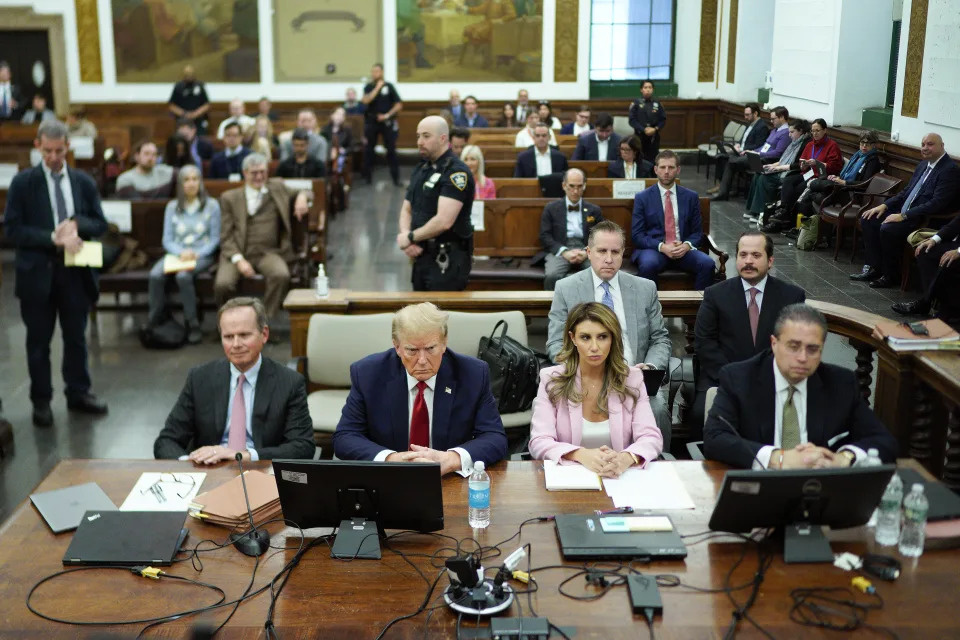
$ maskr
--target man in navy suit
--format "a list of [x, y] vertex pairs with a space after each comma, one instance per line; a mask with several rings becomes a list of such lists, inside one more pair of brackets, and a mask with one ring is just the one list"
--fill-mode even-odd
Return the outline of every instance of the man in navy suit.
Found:
[[463, 100], [463, 107], [461, 113], [455, 117], [454, 126], [470, 128], [481, 128], [489, 126], [488, 121], [481, 115], [477, 112], [478, 106], [477, 100], [474, 96], [470, 95]]
[[571, 159], [576, 160], [596, 161], [600, 160], [609, 161], [617, 161], [620, 157], [619, 151], [620, 137], [613, 132], [613, 118], [608, 114], [602, 113], [598, 115], [594, 131], [580, 135]]
[[776, 321], [770, 342], [772, 353], [761, 353], [743, 362], [729, 364], [720, 371], [718, 392], [704, 427], [704, 453], [707, 458], [742, 468], [800, 468], [845, 467], [864, 462], [868, 448], [877, 448], [883, 461], [889, 463], [896, 461], [897, 441], [874, 414], [863, 397], [853, 371], [821, 362], [822, 351], [828, 328], [822, 313], [805, 304], [794, 304], [783, 309]]
[[394, 316], [392, 328], [393, 349], [369, 356], [351, 365], [351, 388], [333, 439], [335, 455], [340, 459], [398, 462], [435, 462], [440, 464], [442, 474], [457, 472], [466, 478], [477, 460], [483, 461], [488, 466], [505, 457], [507, 441], [490, 384], [488, 366], [482, 361], [447, 350], [447, 315], [430, 302], [406, 306]]
[[717, 386], [721, 368], [732, 362], [740, 362], [769, 349], [774, 323], [784, 307], [805, 301], [805, 290], [767, 274], [774, 261], [774, 247], [772, 239], [760, 231], [754, 230], [742, 233], [737, 242], [736, 266], [739, 276], [707, 287], [696, 318], [694, 350], [697, 355], [699, 367], [691, 423], [691, 440], [699, 440], [704, 420], [705, 395], [708, 389]]
[[865, 248], [865, 263], [862, 272], [849, 276], [852, 280], [869, 281], [871, 288], [890, 288], [900, 281], [901, 257], [906, 237], [922, 225], [926, 216], [948, 214], [960, 207], [960, 169], [945, 152], [943, 140], [937, 133], [929, 133], [922, 139], [920, 151], [923, 160], [917, 167], [908, 185], [899, 193], [879, 205], [864, 212], [860, 218]]
[[87, 362], [85, 331], [89, 310], [99, 297], [97, 273], [93, 268], [65, 266], [65, 254], [77, 254], [85, 241], [101, 236], [107, 229], [95, 183], [87, 174], [67, 167], [65, 161], [68, 149], [67, 127], [56, 120], [40, 123], [35, 144], [43, 159], [39, 166], [17, 173], [9, 188], [5, 214], [6, 234], [16, 247], [16, 276], [15, 295], [20, 299], [21, 313], [26, 329], [27, 364], [31, 380], [30, 397], [33, 404], [33, 423], [38, 426], [50, 426], [54, 422], [50, 404], [53, 395], [50, 361], [50, 343], [58, 317], [64, 344], [62, 366], [68, 410], [101, 415], [107, 412], [107, 405], [90, 393], [91, 382]]
[[714, 271], [714, 262], [709, 256], [697, 249], [703, 238], [698, 193], [676, 185], [676, 178], [680, 172], [677, 155], [673, 151], [665, 150], [655, 157], [655, 171], [659, 183], [636, 194], [634, 204], [631, 236], [635, 248], [631, 258], [638, 269], [638, 275], [656, 282], [659, 274], [667, 268], [675, 268], [694, 275], [696, 290], [703, 290], [711, 283]]
[[550, 130], [546, 124], [541, 123], [535, 127], [533, 136], [534, 140], [534, 146], [518, 154], [513, 177], [524, 178], [535, 178], [539, 176], [565, 172], [569, 166], [566, 157], [558, 150], [549, 145]]
[[250, 149], [242, 146], [242, 136], [240, 126], [237, 122], [232, 122], [224, 128], [224, 134], [223, 138], [225, 146], [224, 150], [214, 155], [210, 163], [209, 177], [215, 179], [227, 179], [231, 176], [242, 176], [242, 160], [250, 153]]

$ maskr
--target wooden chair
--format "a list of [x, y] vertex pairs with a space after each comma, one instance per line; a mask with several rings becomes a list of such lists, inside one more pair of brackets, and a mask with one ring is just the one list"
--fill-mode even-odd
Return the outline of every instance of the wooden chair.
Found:
[[745, 125], [732, 120], [728, 122], [721, 135], [712, 137], [708, 143], [699, 144], [697, 156], [697, 172], [699, 173], [701, 161], [706, 158], [706, 176], [708, 180], [710, 176], [710, 167], [716, 163], [717, 156], [722, 152], [721, 143], [732, 143], [742, 138]]
[[[854, 232], [851, 262], [856, 249], [858, 222], [862, 213], [875, 205], [875, 200], [888, 197], [900, 184], [900, 180], [882, 172], [872, 176], [863, 191], [851, 191], [848, 203], [842, 204], [840, 194], [844, 192], [843, 188], [838, 188], [828, 195], [820, 204], [818, 213], [821, 224], [833, 225], [836, 229], [834, 260], [838, 259], [839, 249], [843, 239], [844, 229], [853, 228]], [[822, 225], [818, 234], [823, 235]]]

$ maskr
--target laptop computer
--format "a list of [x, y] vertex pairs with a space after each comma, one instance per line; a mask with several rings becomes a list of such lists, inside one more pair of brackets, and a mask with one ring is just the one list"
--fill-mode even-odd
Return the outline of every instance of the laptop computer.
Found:
[[904, 496], [908, 494], [913, 484], [918, 483], [922, 484], [929, 503], [929, 508], [927, 517], [930, 522], [960, 518], [960, 497], [944, 484], [935, 480], [927, 480], [918, 471], [911, 469], [898, 469], [897, 472], [904, 484]]
[[[610, 532], [604, 531], [600, 515], [568, 515], [555, 516], [556, 531], [563, 556], [567, 560], [644, 558], [655, 559], [678, 559], [685, 558], [687, 554], [686, 547], [670, 520], [671, 529], [667, 531], [640, 531]], [[669, 516], [656, 516], [665, 518], [669, 520]]]
[[187, 534], [184, 524], [188, 512], [106, 511], [91, 510], [85, 513], [62, 562], [65, 566], [80, 565], [92, 566], [115, 565], [131, 566], [138, 565], [170, 565]]
[[116, 506], [96, 483], [92, 482], [40, 493], [31, 494], [29, 499], [54, 533], [60, 533], [76, 529], [86, 511], [91, 510], [106, 511], [117, 510]]
[[756, 173], [763, 173], [764, 167], [763, 159], [757, 151], [746, 151], [744, 154], [748, 162], [749, 170]]

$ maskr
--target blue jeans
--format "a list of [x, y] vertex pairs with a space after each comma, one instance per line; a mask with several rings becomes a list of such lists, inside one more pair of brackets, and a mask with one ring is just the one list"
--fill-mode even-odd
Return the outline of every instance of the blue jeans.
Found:
[[184, 271], [173, 274], [163, 274], [163, 259], [159, 260], [152, 268], [149, 277], [149, 322], [154, 323], [158, 322], [163, 318], [166, 308], [166, 301], [165, 288], [167, 277], [174, 277], [178, 286], [184, 310], [185, 321], [189, 324], [194, 324], [198, 322], [197, 301], [194, 283], [194, 278], [196, 274], [207, 271], [213, 265], [213, 257], [198, 257], [195, 271]]

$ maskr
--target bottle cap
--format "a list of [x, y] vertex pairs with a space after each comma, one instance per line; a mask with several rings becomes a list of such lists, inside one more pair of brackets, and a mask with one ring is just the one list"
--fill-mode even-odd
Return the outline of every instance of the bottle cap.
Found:
[[476, 461], [474, 464], [474, 469], [480, 471], [486, 470], [485, 469], [485, 463], [482, 461]]
[[868, 456], [875, 457], [879, 457], [879, 453], [878, 449], [874, 448], [869, 448], [867, 452]]

